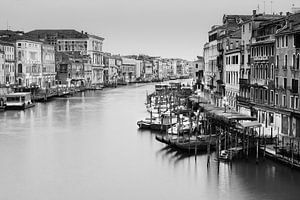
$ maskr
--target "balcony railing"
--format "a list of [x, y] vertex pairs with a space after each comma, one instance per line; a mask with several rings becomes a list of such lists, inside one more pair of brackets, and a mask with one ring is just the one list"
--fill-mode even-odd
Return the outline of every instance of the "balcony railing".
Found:
[[290, 66], [290, 70], [293, 71], [300, 71], [300, 69], [295, 66]]
[[248, 79], [244, 79], [240, 78], [239, 80], [239, 84], [242, 85], [250, 85], [250, 80]]
[[217, 50], [219, 51], [223, 51], [224, 50], [223, 45], [222, 43], [218, 43], [217, 46]]
[[249, 103], [250, 102], [250, 98], [239, 96], [237, 96], [237, 101], [241, 103]]

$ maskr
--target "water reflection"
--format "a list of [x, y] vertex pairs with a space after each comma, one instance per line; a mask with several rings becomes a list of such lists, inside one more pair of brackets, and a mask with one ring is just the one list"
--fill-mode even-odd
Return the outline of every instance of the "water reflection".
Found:
[[150, 91], [154, 89], [154, 85], [129, 85], [121, 88], [108, 89], [101, 91], [81, 93], [69, 98], [60, 98], [50, 102], [38, 104], [34, 108], [23, 111], [9, 111], [0, 114], [0, 199], [117, 199], [231, 199], [294, 199], [299, 196], [300, 173], [268, 160], [262, 161], [257, 165], [253, 159], [237, 161], [231, 164], [215, 162], [215, 153], [211, 154], [209, 166], [207, 163], [208, 155], [199, 153], [196, 160], [194, 155], [180, 152], [156, 141], [154, 132], [138, 130], [136, 121], [145, 117], [147, 113], [144, 106], [146, 90]]

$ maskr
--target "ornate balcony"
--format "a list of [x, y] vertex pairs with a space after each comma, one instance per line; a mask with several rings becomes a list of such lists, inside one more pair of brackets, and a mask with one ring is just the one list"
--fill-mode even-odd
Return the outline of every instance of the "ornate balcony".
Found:
[[251, 102], [250, 98], [240, 96], [236, 96], [238, 97], [236, 98], [238, 103], [247, 105]]
[[244, 79], [240, 78], [239, 81], [240, 86], [243, 87], [250, 87], [250, 80], [248, 79]]

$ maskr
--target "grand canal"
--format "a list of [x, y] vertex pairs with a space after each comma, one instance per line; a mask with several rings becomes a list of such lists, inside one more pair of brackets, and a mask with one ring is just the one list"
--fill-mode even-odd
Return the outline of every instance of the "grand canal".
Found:
[[148, 131], [141, 131], [137, 129], [136, 121], [143, 118], [147, 115], [144, 104], [147, 91], [155, 90], [153, 84], [146, 85], [135, 85], [93, 92], [85, 92], [69, 98], [59, 98], [47, 103], [37, 104], [34, 108], [24, 111], [8, 111], [0, 114], [0, 199], [24, 199], [28, 200], [39, 199], [47, 200], [66, 199], [78, 200], [85, 199], [145, 199], [149, 200], [158, 199], [228, 199], [232, 200], [249, 199], [300, 199], [300, 172], [270, 161], [261, 159], [258, 165], [251, 159], [247, 161], [238, 161], [231, 164], [222, 163], [218, 165], [213, 156], [208, 167], [206, 154], [198, 155], [196, 161], [194, 156], [182, 155], [155, 140], [155, 134]]

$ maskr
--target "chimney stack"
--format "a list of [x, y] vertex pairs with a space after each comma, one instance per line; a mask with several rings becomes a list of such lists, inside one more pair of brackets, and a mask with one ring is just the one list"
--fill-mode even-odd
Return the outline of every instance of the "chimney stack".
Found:
[[256, 14], [256, 10], [253, 10], [253, 16], [257, 15]]
[[289, 16], [290, 14], [290, 12], [286, 12], [286, 16]]
[[283, 12], [280, 12], [280, 16], [282, 16]]

